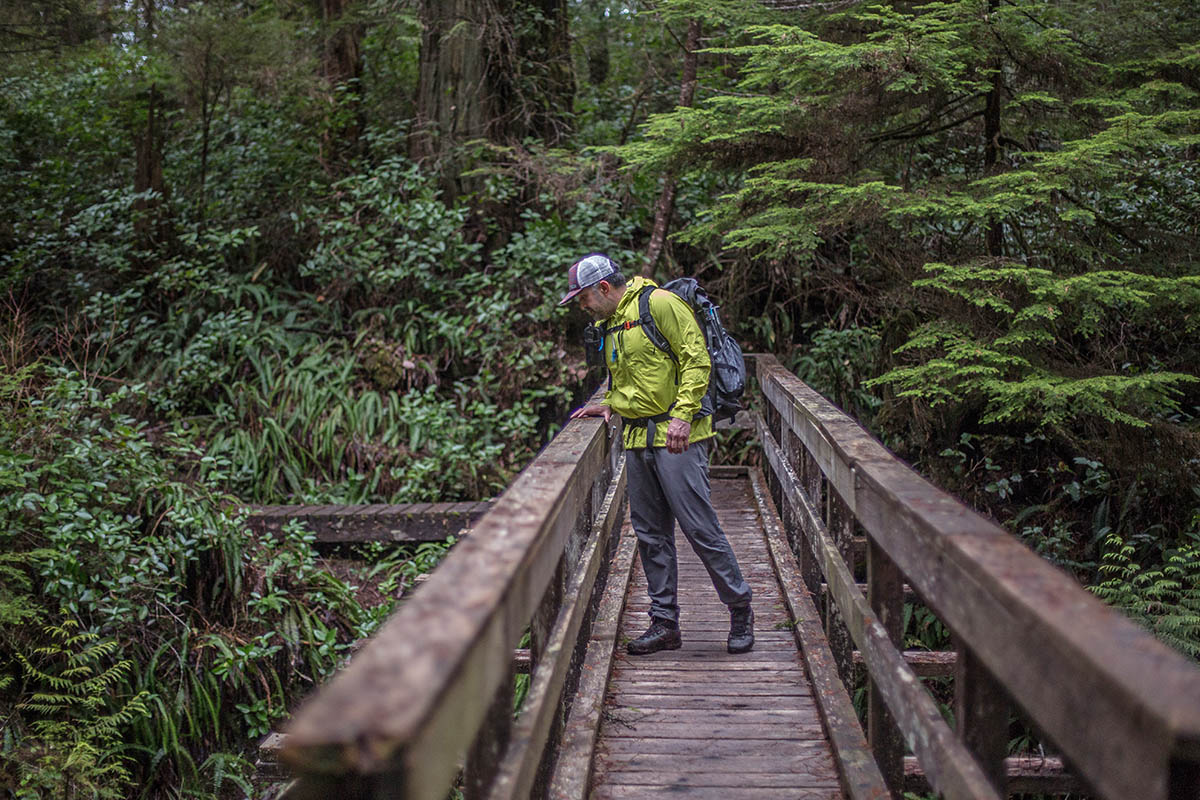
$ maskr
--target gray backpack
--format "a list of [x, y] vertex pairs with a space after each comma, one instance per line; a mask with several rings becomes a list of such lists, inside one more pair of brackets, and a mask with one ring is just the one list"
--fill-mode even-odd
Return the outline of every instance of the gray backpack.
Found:
[[[724, 418], [732, 418], [743, 407], [740, 402], [745, 390], [746, 370], [742, 349], [722, 325], [718, 315], [718, 306], [713, 303], [694, 278], [685, 277], [669, 281], [661, 287], [681, 297], [691, 308], [704, 335], [706, 346], [711, 362], [711, 369], [708, 390], [702, 402], [700, 416], [711, 414], [715, 423]], [[646, 287], [638, 294], [639, 316], [638, 322], [651, 342], [678, 364], [678, 358], [656, 324], [649, 308], [650, 293], [656, 287]]]

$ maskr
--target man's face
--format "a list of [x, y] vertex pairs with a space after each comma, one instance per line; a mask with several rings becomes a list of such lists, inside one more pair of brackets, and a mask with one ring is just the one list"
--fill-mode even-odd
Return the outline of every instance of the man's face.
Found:
[[604, 320], [613, 314], [616, 310], [619, 298], [616, 296], [616, 292], [607, 281], [602, 281], [596, 285], [582, 289], [576, 297], [579, 307], [595, 321]]

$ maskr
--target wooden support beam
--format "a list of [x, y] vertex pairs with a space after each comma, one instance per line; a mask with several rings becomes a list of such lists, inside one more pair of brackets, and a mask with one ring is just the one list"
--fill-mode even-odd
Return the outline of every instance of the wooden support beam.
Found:
[[609, 473], [611, 432], [597, 419], [572, 420], [521, 474], [475, 527], [475, 532], [450, 553], [419, 592], [414, 593], [351, 662], [303, 706], [286, 729], [290, 735], [281, 757], [300, 774], [296, 798], [327, 797], [331, 787], [347, 786], [367, 798], [403, 796], [409, 800], [442, 800], [480, 727], [493, 697], [510, 674], [512, 651], [551, 580], [569, 538], [592, 495], [594, 480]]
[[[286, 746], [287, 734], [280, 732], [272, 732], [260, 741], [257, 749], [256, 774], [266, 779], [275, 780], [283, 780], [291, 776], [291, 771], [279, 762], [279, 752]], [[531, 670], [531, 656], [529, 648], [518, 648], [513, 651], [511, 668], [514, 674], [529, 674]], [[360, 649], [366, 640], [361, 640], [350, 647], [352, 652]], [[417, 578], [426, 578], [426, 574]]]
[[[914, 593], [909, 585], [905, 583], [902, 587], [903, 595], [903, 602], [908, 603], [921, 602], [919, 597]], [[828, 585], [823, 581], [819, 583], [819, 593], [823, 600], [828, 595]], [[859, 581], [856, 585], [859, 591], [864, 594], [868, 594], [868, 583]]]
[[[1060, 757], [1032, 755], [1006, 757], [1003, 761], [1003, 770], [1009, 794], [1061, 795], [1086, 793], [1085, 787], [1066, 769], [1063, 761]], [[909, 756], [904, 759], [904, 790], [921, 796], [930, 792], [930, 786], [916, 758]]]
[[443, 541], [451, 535], [462, 537], [492, 506], [492, 501], [470, 501], [457, 503], [344, 506], [249, 506], [248, 527], [258, 535], [278, 537], [286, 523], [292, 520], [300, 520], [315, 534], [317, 541], [330, 543], [385, 542], [416, 542]]
[[607, 583], [593, 622], [578, 686], [562, 736], [550, 779], [547, 797], [557, 800], [586, 800], [590, 787], [592, 759], [604, 709], [604, 699], [619, 637], [620, 623], [637, 550], [637, 540], [631, 526], [622, 529], [620, 541], [611, 561]]
[[779, 477], [783, 495], [798, 511], [805, 536], [829, 586], [830, 596], [840, 609], [852, 639], [862, 652], [863, 662], [901, 730], [908, 746], [920, 757], [935, 790], [950, 800], [999, 800], [999, 796], [968, 751], [946, 724], [932, 698], [903, 659], [857, 586], [839, 550], [765, 425], [759, 424], [759, 435], [766, 461]]
[[591, 610], [588, 602], [607, 553], [610, 539], [618, 528], [626, 506], [626, 472], [624, 459], [619, 462], [618, 471], [603, 502], [580, 560], [565, 591], [561, 609], [548, 633], [544, 650], [532, 675], [529, 689], [502, 763], [486, 793], [479, 795], [490, 800], [524, 800], [531, 797], [538, 768], [544, 757], [553, 720], [563, 701], [562, 694], [584, 619]]
[[[1018, 706], [1078, 770], [1082, 779], [1100, 796], [1165, 800], [1200, 767], [1200, 669], [1089, 593], [1069, 576], [1046, 562], [993, 522], [978, 515], [916, 474], [857, 425], [769, 356], [756, 359], [759, 382], [769, 414], [801, 439], [828, 482], [855, 514], [864, 531], [894, 561], [913, 588]], [[830, 577], [831, 594], [837, 597], [842, 588]]]
[[[915, 675], [922, 678], [943, 677], [952, 677], [955, 673], [957, 658], [957, 652], [948, 651], [904, 650], [902, 655], [905, 662], [912, 670]], [[855, 650], [853, 654], [855, 666], [864, 666], [864, 661], [860, 651]]]

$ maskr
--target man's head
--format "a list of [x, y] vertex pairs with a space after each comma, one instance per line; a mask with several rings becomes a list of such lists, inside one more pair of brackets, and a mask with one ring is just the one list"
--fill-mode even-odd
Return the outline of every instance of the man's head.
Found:
[[626, 280], [615, 264], [606, 255], [595, 253], [586, 256], [568, 269], [568, 290], [558, 305], [564, 305], [577, 298], [579, 306], [595, 320], [605, 319], [614, 313], [625, 289]]

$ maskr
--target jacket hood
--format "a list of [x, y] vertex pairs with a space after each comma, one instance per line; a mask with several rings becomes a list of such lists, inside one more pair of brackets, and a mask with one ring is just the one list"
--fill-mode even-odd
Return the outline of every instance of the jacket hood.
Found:
[[649, 286], [657, 288], [657, 284], [653, 280], [640, 276], [629, 279], [626, 285], [626, 289], [619, 302], [616, 310], [610, 319], [636, 318], [638, 314], [637, 307], [637, 298], [643, 288]]

